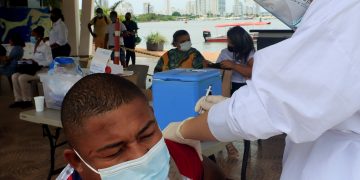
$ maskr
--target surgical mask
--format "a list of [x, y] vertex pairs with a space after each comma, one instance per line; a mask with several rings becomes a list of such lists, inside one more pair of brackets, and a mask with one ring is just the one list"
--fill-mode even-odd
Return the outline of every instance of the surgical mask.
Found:
[[97, 17], [100, 18], [104, 15], [100, 13], [97, 13]]
[[180, 44], [180, 50], [183, 51], [187, 51], [191, 49], [192, 45], [191, 41], [187, 41], [185, 42]]
[[78, 153], [74, 150], [77, 155], [86, 166], [96, 173], [99, 174], [102, 180], [136, 179], [147, 180], [167, 180], [170, 167], [170, 155], [168, 151], [167, 147], [163, 138], [155, 145], [143, 156], [137, 159], [125, 162], [103, 169], [96, 170], [84, 161]]
[[36, 44], [37, 42], [37, 41], [36, 37], [32, 36], [30, 37], [30, 41], [32, 44]]
[[311, 3], [311, 0], [255, 0], [258, 4], [268, 11], [292, 29], [295, 30], [300, 22], [301, 22], [302, 18], [307, 10]]

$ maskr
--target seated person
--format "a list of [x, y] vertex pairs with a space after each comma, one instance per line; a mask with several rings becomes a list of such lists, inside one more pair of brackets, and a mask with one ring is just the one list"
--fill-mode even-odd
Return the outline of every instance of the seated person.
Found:
[[128, 180], [145, 179], [153, 180], [178, 179], [184, 179], [184, 177], [195, 180], [206, 179], [210, 179], [221, 180], [225, 177], [213, 162], [206, 158], [202, 161], [196, 151], [191, 147], [186, 145], [175, 143], [169, 140], [164, 139], [155, 119], [153, 111], [141, 90], [135, 85], [129, 81], [119, 76], [108, 74], [93, 74], [83, 78], [72, 87], [64, 98], [61, 111], [61, 119], [65, 136], [69, 144], [69, 148], [64, 151], [64, 157], [69, 164], [58, 177], [57, 180], [78, 179], [124, 179]]
[[24, 54], [24, 53], [25, 42], [24, 41], [19, 34], [13, 34], [10, 39], [9, 42], [11, 46], [13, 46], [12, 50], [10, 52], [9, 56], [4, 56], [0, 58], [0, 61], [2, 65], [4, 66], [0, 67], [0, 75], [4, 75], [9, 77], [9, 78], [16, 72], [16, 68], [18, 61], [22, 59]]
[[175, 32], [173, 36], [173, 40], [172, 45], [177, 48], [175, 48], [168, 51], [160, 58], [154, 70], [154, 72], [160, 72], [169, 70], [177, 68], [191, 68], [200, 69], [204, 67], [203, 64], [205, 61], [204, 57], [201, 54], [197, 49], [190, 47], [192, 46], [189, 33], [187, 31], [183, 30], [179, 30]]
[[[26, 65], [18, 66], [17, 73], [12, 75], [13, 92], [14, 94], [15, 102], [8, 107], [13, 108], [18, 107], [25, 108], [32, 107], [32, 96], [31, 85], [28, 81], [34, 80], [38, 80], [39, 78], [35, 73], [46, 66], [47, 68], [52, 61], [52, 55], [51, 48], [43, 41], [44, 35], [44, 28], [38, 25], [32, 32], [31, 40], [34, 45], [34, 51], [33, 58], [29, 60], [25, 60]], [[21, 71], [19, 67], [23, 67]]]

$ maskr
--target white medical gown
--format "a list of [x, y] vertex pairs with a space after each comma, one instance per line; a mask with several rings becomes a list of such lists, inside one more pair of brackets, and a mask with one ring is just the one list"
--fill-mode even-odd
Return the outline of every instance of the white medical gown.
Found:
[[220, 141], [231, 141], [243, 138], [251, 140], [268, 138], [283, 133], [287, 133], [287, 139], [283, 161], [283, 170], [281, 179], [290, 180], [326, 180], [351, 180], [360, 179], [360, 0], [314, 0], [304, 17], [298, 29], [291, 38], [282, 42], [259, 51], [255, 53], [252, 80], [247, 82], [248, 85], [241, 88], [229, 99], [213, 106], [209, 111], [208, 120], [209, 127], [213, 135]]

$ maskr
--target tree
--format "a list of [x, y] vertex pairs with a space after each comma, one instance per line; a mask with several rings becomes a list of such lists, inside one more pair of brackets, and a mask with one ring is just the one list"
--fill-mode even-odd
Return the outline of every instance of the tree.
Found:
[[172, 13], [172, 16], [180, 16], [182, 15], [178, 12], [176, 11]]
[[115, 11], [115, 10], [123, 1], [124, 0], [120, 0], [116, 2], [110, 7], [104, 6], [104, 5], [101, 0], [97, 0], [95, 1], [96, 7], [96, 8], [100, 8], [104, 10], [103, 11], [105, 15], [109, 15], [111, 11]]

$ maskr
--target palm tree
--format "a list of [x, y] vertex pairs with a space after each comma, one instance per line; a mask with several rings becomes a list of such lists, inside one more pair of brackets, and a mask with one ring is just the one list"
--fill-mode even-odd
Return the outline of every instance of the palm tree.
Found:
[[124, 0], [120, 0], [116, 2], [110, 7], [109, 7], [105, 4], [108, 4], [103, 2], [105, 1], [101, 0], [97, 0], [95, 1], [96, 7], [96, 8], [100, 8], [103, 9], [104, 14], [109, 15], [111, 11], [115, 11], [115, 10], [123, 1]]

